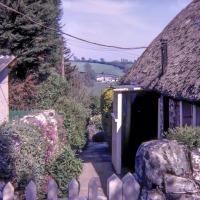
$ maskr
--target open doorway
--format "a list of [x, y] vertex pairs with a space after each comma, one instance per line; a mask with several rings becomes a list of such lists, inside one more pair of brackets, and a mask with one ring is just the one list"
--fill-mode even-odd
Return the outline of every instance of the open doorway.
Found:
[[[135, 156], [138, 148], [141, 144], [143, 142], [154, 139], [157, 139], [158, 117], [158, 101], [159, 95], [155, 92], [142, 92], [138, 93], [131, 106], [131, 111], [130, 126], [129, 131], [130, 129], [130, 134], [123, 135], [123, 133], [122, 132], [122, 137], [130, 137], [128, 138], [122, 139], [122, 163], [122, 167], [125, 167], [131, 169], [129, 170], [134, 170], [134, 168]], [[124, 141], [126, 141], [126, 143], [123, 142]]]

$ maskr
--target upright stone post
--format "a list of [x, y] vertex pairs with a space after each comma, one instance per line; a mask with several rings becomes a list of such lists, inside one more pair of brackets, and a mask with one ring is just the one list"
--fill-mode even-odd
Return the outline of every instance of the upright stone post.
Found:
[[34, 182], [33, 181], [29, 181], [31, 182], [27, 185], [26, 190], [26, 200], [36, 200], [36, 186]]
[[14, 188], [10, 182], [8, 182], [5, 187], [3, 191], [3, 200], [14, 200]]
[[123, 188], [122, 197], [123, 195], [123, 200], [138, 200], [140, 192], [140, 186], [135, 179], [131, 173], [127, 173], [123, 178], [122, 180]]
[[71, 200], [77, 200], [78, 199], [79, 191], [79, 186], [78, 182], [74, 179], [73, 178], [69, 184], [68, 188], [69, 194], [68, 199]]
[[58, 189], [57, 186], [56, 182], [53, 180], [51, 180], [48, 186], [48, 189], [47, 200], [57, 200]]
[[88, 185], [88, 199], [91, 200], [97, 200], [98, 198], [98, 188], [97, 183], [94, 177], [93, 177], [90, 181]]
[[108, 199], [111, 200], [122, 200], [122, 183], [120, 179], [114, 174], [109, 178], [108, 177], [107, 184], [107, 191]]

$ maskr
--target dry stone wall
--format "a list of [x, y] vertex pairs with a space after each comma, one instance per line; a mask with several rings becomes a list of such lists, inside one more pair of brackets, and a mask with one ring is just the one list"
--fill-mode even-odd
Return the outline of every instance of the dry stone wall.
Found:
[[140, 185], [140, 194], [138, 200], [187, 200], [196, 200], [200, 199], [200, 153], [198, 150], [190, 151], [186, 146], [178, 144], [176, 140], [155, 140], [143, 143], [139, 148], [136, 155], [135, 172], [134, 176], [135, 176], [137, 181]]

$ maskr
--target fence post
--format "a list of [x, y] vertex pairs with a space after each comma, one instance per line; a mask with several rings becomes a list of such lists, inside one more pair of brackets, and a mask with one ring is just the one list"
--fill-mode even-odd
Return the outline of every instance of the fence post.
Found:
[[138, 199], [140, 192], [140, 186], [135, 179], [131, 173], [127, 173], [123, 178], [122, 180], [123, 188], [123, 200], [138, 200]]
[[48, 189], [47, 200], [57, 200], [57, 197], [58, 191], [56, 182], [53, 180], [51, 180], [48, 186]]
[[68, 189], [68, 195], [69, 193], [68, 198], [70, 200], [77, 200], [79, 193], [79, 186], [78, 182], [74, 179], [73, 178], [69, 184]]
[[33, 181], [29, 181], [31, 182], [26, 186], [26, 200], [36, 200], [36, 186], [34, 182]]
[[122, 200], [122, 183], [120, 179], [114, 174], [109, 178], [108, 178], [107, 182], [107, 186], [108, 198], [110, 200]]
[[88, 199], [91, 200], [97, 200], [98, 198], [98, 188], [97, 183], [94, 177], [89, 181], [88, 188]]
[[5, 187], [3, 191], [3, 200], [14, 200], [14, 188], [10, 182], [8, 182]]

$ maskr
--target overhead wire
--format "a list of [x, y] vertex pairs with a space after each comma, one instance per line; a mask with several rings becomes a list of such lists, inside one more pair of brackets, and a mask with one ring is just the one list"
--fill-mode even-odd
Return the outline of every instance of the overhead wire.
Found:
[[[81, 49], [92, 50], [103, 52], [107, 52], [112, 54], [113, 56], [113, 53], [116, 54], [123, 56], [129, 56], [130, 54], [131, 58], [129, 59], [138, 59], [136, 58], [140, 56], [139, 55], [134, 53], [130, 52], [130, 50], [126, 50], [110, 48], [105, 47], [97, 46], [90, 44], [85, 43], [80, 41], [78, 41], [74, 39], [71, 38], [66, 40], [67, 46], [68, 44], [71, 48], [73, 46]], [[137, 50], [140, 51], [142, 50]]]
[[42, 27], [50, 30], [56, 32], [60, 33], [67, 36], [71, 38], [73, 38], [80, 41], [91, 44], [98, 46], [106, 47], [111, 48], [126, 50], [132, 50], [143, 49], [148, 48], [143, 46], [141, 47], [121, 47], [113, 45], [107, 45], [95, 42], [90, 41], [85, 39], [80, 38], [70, 34], [64, 32], [60, 30], [58, 30], [54, 28], [52, 28], [36, 21], [30, 17], [25, 14], [22, 13], [2, 3], [0, 3], [0, 6], [6, 8], [6, 9], [18, 14], [24, 17], [33, 23], [34, 23]]
[[139, 56], [138, 54], [129, 53], [124, 51], [119, 51], [115, 49], [105, 49], [97, 48], [88, 46], [78, 45], [80, 44], [75, 44], [72, 42], [66, 42], [69, 44], [76, 47], [84, 49], [94, 50], [98, 51], [102, 51], [111, 52], [109, 51], [117, 53], [122, 54], [132, 55]]

